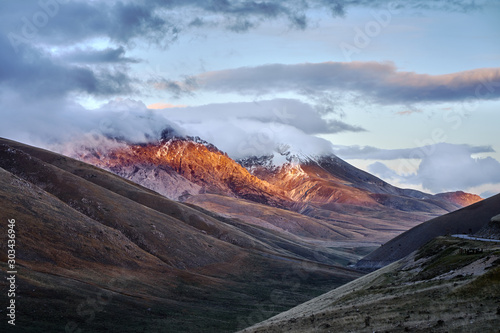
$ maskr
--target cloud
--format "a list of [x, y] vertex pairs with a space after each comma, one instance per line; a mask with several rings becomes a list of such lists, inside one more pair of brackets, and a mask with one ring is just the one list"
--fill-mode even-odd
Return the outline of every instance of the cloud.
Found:
[[69, 99], [49, 99], [26, 101], [17, 95], [4, 92], [0, 94], [0, 103], [13, 106], [2, 111], [2, 121], [0, 125], [0, 136], [27, 143], [48, 148], [68, 142], [69, 143], [91, 137], [101, 136], [129, 142], [142, 143], [159, 139], [163, 130], [167, 128], [175, 129], [180, 135], [185, 135], [182, 129], [167, 119], [157, 111], [148, 109], [142, 102], [128, 99], [119, 99], [113, 100], [94, 110], [89, 110], [74, 102]]
[[409, 72], [399, 71], [393, 63], [367, 62], [322, 62], [324, 63], [282, 64], [272, 64], [207, 72], [167, 85], [157, 86], [158, 89], [164, 89], [176, 94], [198, 90], [211, 91], [221, 93], [238, 93], [246, 95], [262, 95], [278, 93], [293, 92], [301, 94], [310, 94], [315, 91], [319, 93], [330, 92], [353, 92], [365, 100], [382, 104], [459, 101], [470, 99], [500, 99], [500, 68], [483, 68], [442, 75], [432, 75]]
[[160, 102], [156, 103], [154, 103], [147, 106], [148, 109], [159, 109], [174, 108], [186, 107], [186, 105], [176, 105], [168, 103]]
[[226, 121], [231, 120], [238, 121], [246, 119], [250, 119], [263, 123], [274, 123], [296, 127], [305, 133], [313, 135], [318, 134], [326, 134], [337, 133], [347, 131], [365, 131], [362, 128], [352, 125], [347, 124], [338, 120], [328, 120], [321, 117], [311, 105], [294, 99], [275, 99], [263, 101], [232, 103], [213, 104], [195, 107], [188, 107], [181, 109], [173, 109], [165, 110], [167, 116], [171, 119], [176, 119], [183, 122], [190, 122], [195, 123], [204, 121], [210, 119], [218, 121]]
[[[387, 1], [355, 1], [341, 0], [333, 2], [324, 0], [258, 1], [199, 0], [99, 1], [26, 0], [0, 2], [0, 43], [2, 67], [0, 71], [0, 85], [34, 97], [63, 95], [74, 92], [98, 96], [122, 96], [142, 89], [143, 83], [131, 75], [129, 65], [142, 60], [126, 56], [127, 51], [139, 46], [154, 46], [165, 48], [188, 31], [209, 26], [241, 33], [249, 31], [268, 21], [285, 20], [295, 29], [306, 29], [313, 10], [329, 9], [333, 16], [345, 15], [347, 8], [358, 6], [378, 7], [387, 5]], [[380, 81], [380, 76], [370, 75], [377, 65], [364, 65], [372, 69], [354, 71], [346, 65], [331, 64], [269, 65], [252, 68], [204, 73], [195, 77], [186, 77], [179, 81], [167, 78], [145, 81], [158, 89], [169, 91], [176, 97], [201, 89], [223, 92], [260, 93], [300, 90], [304, 95], [316, 90], [320, 93], [329, 90], [355, 90], [386, 103], [395, 98], [387, 91], [402, 85], [398, 82]], [[456, 85], [456, 91], [450, 93], [446, 88], [441, 88], [443, 81], [427, 83], [426, 87], [400, 87], [401, 99], [412, 99], [416, 92], [424, 100], [432, 100], [460, 98], [470, 87], [466, 83]], [[436, 8], [431, 1], [419, 1], [400, 5], [407, 8]], [[338, 79], [348, 78], [345, 84], [331, 82], [332, 77], [323, 76], [318, 72], [324, 69], [329, 73], [337, 72]], [[495, 91], [484, 90], [480, 91], [486, 98], [498, 98], [498, 89], [494, 82], [487, 88]], [[450, 1], [454, 10], [470, 10], [470, 4], [464, 1]], [[103, 49], [82, 46], [97, 41], [106, 41], [109, 46]], [[284, 82], [288, 79], [304, 79], [304, 84]], [[279, 75], [268, 81], [267, 71]], [[243, 80], [236, 85], [232, 85], [240, 74]], [[375, 81], [385, 83], [377, 90]], [[464, 78], [452, 78], [451, 81], [463, 82]], [[396, 70], [389, 67], [384, 70], [389, 73]], [[399, 78], [401, 73], [393, 74], [389, 77]], [[490, 79], [495, 80], [497, 72], [493, 72]], [[478, 77], [483, 78], [485, 73], [477, 73]], [[419, 76], [417, 81], [423, 82], [423, 76]], [[362, 79], [367, 79], [366, 84], [362, 84]], [[374, 88], [373, 95], [367, 92]], [[471, 79], [470, 86], [476, 82]]]
[[94, 68], [87, 66], [73, 65], [58, 61], [42, 49], [29, 46], [23, 47], [17, 55], [5, 37], [0, 34], [0, 61], [2, 65], [0, 69], [0, 87], [6, 90], [12, 90], [28, 99], [60, 97], [72, 92], [86, 93], [98, 96], [125, 94], [133, 91], [132, 83], [133, 78], [129, 76], [126, 68], [114, 67], [100, 67]]
[[156, 6], [150, 6], [147, 2], [97, 1], [67, 1], [44, 0], [40, 1], [2, 2], [0, 9], [0, 26], [3, 31], [9, 31], [20, 38], [24, 38], [28, 44], [64, 45], [80, 43], [92, 38], [105, 37], [115, 42], [122, 43], [127, 43], [136, 38], [159, 43], [167, 37], [171, 39], [177, 32], [177, 28], [158, 12]]
[[[475, 188], [490, 184], [496, 184], [500, 183], [500, 162], [490, 157], [482, 158], [474, 158], [470, 155], [481, 152], [494, 152], [490, 147], [474, 147], [467, 145], [441, 144], [437, 144], [433, 146], [423, 147], [419, 149], [426, 150], [433, 149], [427, 154], [423, 154], [415, 173], [405, 173], [401, 171], [407, 170], [410, 163], [406, 160], [401, 161], [400, 166], [395, 170], [390, 168], [385, 164], [381, 162], [376, 162], [368, 166], [368, 171], [390, 182], [395, 182], [404, 186], [421, 184], [424, 189], [434, 193]], [[384, 159], [410, 158], [412, 153], [408, 154], [408, 150], [397, 150], [390, 157], [387, 151], [383, 156], [380, 152], [373, 151], [365, 154], [365, 158], [369, 156], [387, 157]]]
[[[287, 20], [290, 26], [297, 29], [306, 29], [311, 15], [308, 11], [312, 9], [329, 11], [333, 17], [344, 16], [349, 8], [362, 6], [371, 8], [386, 7], [395, 2], [384, 0], [290, 0], [285, 2], [278, 0], [257, 1], [247, 0], [240, 1], [220, 0], [188, 0], [98, 1], [27, 0], [23, 1], [0, 1], [0, 30], [10, 32], [27, 39], [29, 43], [41, 43], [55, 45], [75, 44], [89, 39], [104, 37], [121, 44], [128, 44], [137, 39], [159, 44], [164, 46], [177, 39], [180, 34], [187, 29], [198, 28], [208, 26], [220, 26], [233, 32], [245, 32], [258, 26], [264, 21], [275, 20]], [[423, 10], [438, 10], [466, 12], [483, 8], [485, 2], [449, 0], [445, 1], [419, 0], [421, 1], [399, 2], [395, 5], [398, 9]], [[31, 32], [27, 35], [22, 33], [23, 29]]]
[[[113, 1], [94, 1], [26, 0], [22, 2], [0, 2], [0, 30], [9, 32], [17, 40], [27, 44], [64, 45], [81, 43], [94, 38], [108, 38], [113, 42], [130, 45], [135, 41], [144, 41], [165, 47], [173, 41], [186, 29], [202, 27], [208, 24], [222, 27], [233, 32], [245, 32], [257, 26], [264, 20], [288, 19], [292, 26], [302, 29], [307, 26], [307, 18], [301, 13], [309, 7], [304, 1], [265, 1], [185, 0]], [[204, 17], [203, 21], [195, 18]]]
[[93, 48], [84, 48], [86, 49], [77, 48], [60, 56], [59, 59], [69, 62], [74, 63], [100, 64], [105, 63], [137, 63], [141, 61], [133, 58], [124, 57], [126, 51], [123, 46], [116, 48], [108, 48], [101, 50], [97, 50]]
[[421, 185], [421, 180], [416, 173], [410, 174], [404, 174], [402, 175], [390, 168], [385, 164], [381, 162], [375, 162], [367, 166], [368, 171], [373, 174], [383, 179], [388, 182], [392, 183], [403, 184], [403, 186], [414, 185]]
[[438, 154], [438, 152], [449, 151], [454, 150], [457, 146], [460, 151], [465, 152], [470, 155], [474, 154], [495, 152], [491, 146], [473, 146], [465, 144], [459, 145], [442, 143], [435, 144], [412, 148], [396, 149], [382, 149], [370, 146], [334, 146], [334, 150], [335, 154], [342, 158], [347, 159], [378, 160], [416, 159], [422, 159], [428, 156]]
[[416, 110], [416, 109], [414, 110], [408, 110], [396, 112], [397, 115], [405, 116], [410, 115], [415, 113], [419, 113], [423, 112], [420, 110]]
[[152, 85], [156, 89], [160, 90], [164, 90], [170, 92], [173, 98], [179, 98], [186, 95], [193, 95], [195, 90], [198, 88], [198, 83], [194, 77], [188, 76], [182, 81], [178, 81], [162, 78], [153, 78], [148, 80], [148, 84]]
[[214, 144], [234, 158], [241, 158], [251, 155], [262, 155], [274, 153], [282, 144], [290, 145], [292, 151], [316, 155], [332, 153], [332, 146], [329, 141], [316, 137], [317, 134], [334, 133], [365, 130], [356, 126], [347, 124], [338, 120], [326, 120], [309, 104], [290, 99], [275, 99], [266, 101], [234, 103], [214, 104], [196, 107], [186, 107], [181, 109], [171, 108], [163, 110], [165, 117], [182, 127], [186, 132], [200, 137]]
[[469, 151], [459, 146], [450, 146], [448, 147], [439, 147], [433, 155], [423, 159], [419, 167], [417, 175], [422, 181], [422, 185], [433, 192], [468, 188], [489, 183], [500, 183], [500, 163], [496, 160], [490, 157], [484, 158], [472, 158]]
[[88, 110], [77, 104], [68, 100], [43, 100], [27, 103], [17, 95], [9, 95], [4, 92], [0, 96], [0, 101], [9, 105], [18, 105], [18, 107], [6, 110], [3, 115], [3, 121], [0, 125], [1, 136], [49, 148], [58, 147], [58, 152], [68, 145], [96, 144], [103, 137], [135, 143], [151, 142], [160, 139], [163, 131], [167, 128], [182, 136], [198, 136], [205, 140], [214, 144], [234, 158], [241, 158], [253, 155], [258, 156], [275, 153], [287, 144], [291, 152], [313, 155], [332, 154], [332, 144], [327, 140], [317, 137], [316, 134], [363, 130], [361, 128], [338, 121], [324, 119], [308, 104], [295, 100], [279, 99], [249, 103], [237, 103], [213, 104], [195, 107], [185, 107], [173, 106], [161, 109], [150, 109], [142, 102], [129, 99], [115, 99], [95, 110]]

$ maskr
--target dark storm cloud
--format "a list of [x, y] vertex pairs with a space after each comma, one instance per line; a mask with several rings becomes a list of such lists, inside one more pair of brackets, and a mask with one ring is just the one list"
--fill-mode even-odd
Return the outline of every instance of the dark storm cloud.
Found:
[[[482, 7], [473, 1], [442, 1], [438, 2], [429, 0], [412, 1], [356, 0], [298, 0], [280, 1], [276, 0], [258, 1], [198, 0], [101, 1], [36, 0], [2, 1], [0, 5], [0, 30], [24, 39], [25, 42], [41, 42], [49, 44], [65, 45], [79, 42], [96, 37], [106, 37], [117, 43], [127, 44], [134, 39], [144, 40], [165, 46], [180, 35], [184, 29], [203, 26], [215, 23], [235, 32], [244, 32], [257, 26], [264, 20], [286, 19], [292, 27], [299, 29], [307, 29], [309, 19], [307, 11], [312, 8], [330, 11], [333, 16], [344, 16], [349, 8], [358, 6], [379, 7], [390, 5], [394, 8], [425, 9], [456, 11], [469, 11]], [[205, 18], [214, 15], [218, 17]]]
[[28, 98], [37, 98], [46, 97], [51, 98], [55, 96], [61, 97], [70, 92], [81, 92], [101, 96], [127, 93], [132, 90], [131, 86], [132, 80], [124, 70], [115, 68], [100, 68], [94, 69], [84, 66], [74, 66], [56, 61], [41, 49], [25, 47], [17, 54], [13, 51], [5, 37], [0, 35], [0, 64], [0, 86], [5, 90], [12, 90]]
[[468, 99], [500, 99], [500, 68], [483, 68], [442, 75], [430, 75], [399, 71], [393, 63], [363, 62], [323, 62], [286, 65], [282, 64], [272, 64], [253, 67], [244, 67], [203, 73], [190, 79], [198, 82], [196, 86], [200, 89], [222, 93], [237, 93], [253, 95], [261, 95], [273, 93], [288, 92], [304, 93], [304, 91], [321, 93], [328, 92], [355, 92], [366, 100], [384, 104], [430, 102], [457, 101]]

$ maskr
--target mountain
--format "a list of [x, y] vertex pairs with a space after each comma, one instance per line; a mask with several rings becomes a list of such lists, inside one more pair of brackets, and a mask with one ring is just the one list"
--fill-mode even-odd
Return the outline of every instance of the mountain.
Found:
[[487, 332], [497, 332], [500, 315], [500, 258], [499, 243], [485, 242], [440, 236], [406, 257], [389, 265], [267, 320], [239, 332], [241, 333], [316, 332]]
[[467, 193], [466, 193], [462, 191], [455, 191], [457, 192], [452, 192], [442, 193], [436, 194], [435, 197], [443, 199], [456, 204], [463, 207], [473, 204], [483, 199], [478, 196]]
[[488, 224], [493, 216], [500, 214], [500, 194], [494, 196], [471, 205], [451, 213], [432, 219], [413, 228], [405, 232], [386, 243], [379, 248], [368, 255], [357, 263], [355, 267], [366, 269], [377, 269], [402, 258], [416, 250], [435, 237], [453, 234], [473, 234], [477, 232]]
[[[252, 157], [235, 161], [214, 146], [198, 138], [182, 138], [166, 134], [160, 141], [140, 145], [121, 142], [115, 147], [103, 150], [93, 147], [88, 147], [74, 151], [73, 156], [83, 161], [111, 171], [116, 174], [156, 191], [172, 199], [190, 203], [251, 224], [261, 225], [300, 236], [293, 228], [284, 226], [282, 222], [284, 215], [299, 224], [311, 223], [307, 237], [312, 239], [327, 238], [331, 241], [346, 241], [385, 242], [400, 233], [422, 222], [457, 209], [470, 202], [479, 201], [480, 197], [460, 192], [443, 195], [432, 195], [413, 190], [400, 189], [350, 165], [334, 155], [314, 157], [308, 156], [293, 156], [288, 152], [278, 158], [271, 156]], [[268, 211], [268, 207], [276, 208], [273, 214], [262, 214], [258, 212]], [[284, 164], [276, 164], [274, 160], [282, 160]], [[254, 213], [247, 213], [251, 205]], [[316, 228], [319, 223], [324, 227]], [[325, 233], [325, 228], [332, 229]]]
[[434, 195], [427, 194], [419, 191], [397, 188], [366, 172], [356, 168], [334, 155], [320, 156], [294, 156], [286, 155], [288, 162], [280, 166], [276, 166], [272, 162], [273, 156], [267, 156], [259, 158], [249, 158], [237, 161], [253, 174], [277, 186], [284, 188], [294, 201], [316, 203], [320, 205], [334, 202], [346, 204], [366, 206], [376, 206], [381, 205], [409, 211], [424, 210], [430, 211], [443, 209], [451, 211], [481, 200], [479, 196], [462, 192], [452, 192]]
[[[172, 201], [153, 191], [94, 166], [48, 151], [0, 138], [0, 218], [4, 221], [15, 219], [16, 250], [16, 326], [24, 332], [87, 331], [121, 331], [230, 332], [264, 319], [362, 275], [359, 271], [345, 267], [348, 262], [357, 260], [365, 251], [361, 249], [319, 248], [298, 238], [220, 215], [195, 206]], [[0, 266], [7, 271], [7, 242], [0, 241]], [[7, 223], [1, 223], [1, 234], [8, 235]], [[0, 283], [3, 290], [8, 290], [8, 281], [4, 278]], [[7, 292], [0, 296], [2, 304], [8, 304]], [[12, 330], [2, 319], [2, 331]]]
[[[269, 319], [241, 331], [239, 333], [266, 332], [422, 332], [495, 332], [498, 328], [500, 309], [498, 302], [500, 295], [500, 242], [498, 238], [500, 205], [500, 194], [419, 225], [398, 236], [360, 261], [358, 266], [373, 268], [382, 263], [384, 267]], [[462, 238], [449, 236], [450, 233], [469, 233], [470, 237]], [[477, 236], [488, 237], [498, 237], [494, 239], [478, 239]]]
[[[117, 174], [140, 183], [145, 183], [149, 184], [148, 179], [153, 179], [155, 183], [164, 183], [165, 179], [169, 179], [167, 186], [155, 188], [158, 192], [173, 199], [177, 199], [200, 193], [210, 193], [243, 198], [273, 206], [285, 207], [287, 201], [282, 190], [252, 175], [246, 170], [212, 145], [199, 140], [180, 138], [164, 139], [157, 143], [145, 144], [131, 144], [108, 151], [100, 152], [90, 149], [79, 154], [78, 158], [97, 166], [108, 169]], [[174, 187], [183, 189], [181, 196], [175, 197], [179, 189], [172, 191]], [[184, 184], [195, 184], [189, 186]]]

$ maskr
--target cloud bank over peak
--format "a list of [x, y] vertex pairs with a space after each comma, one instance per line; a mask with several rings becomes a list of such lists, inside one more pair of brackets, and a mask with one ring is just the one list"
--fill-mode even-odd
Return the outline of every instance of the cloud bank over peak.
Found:
[[314, 135], [318, 134], [365, 131], [363, 128], [345, 123], [339, 120], [325, 119], [309, 104], [294, 99], [276, 99], [267, 101], [215, 104], [196, 107], [174, 108], [163, 109], [162, 114], [168, 119], [183, 127], [186, 132], [200, 137], [214, 144], [234, 158], [242, 158], [246, 156], [272, 154], [283, 145], [289, 145], [293, 151], [314, 154], [326, 154], [332, 152], [330, 142]]
[[[324, 119], [311, 105], [292, 99], [279, 99], [256, 102], [213, 104], [195, 107], [166, 105], [165, 109], [150, 109], [143, 102], [129, 99], [115, 99], [94, 110], [88, 110], [75, 103], [64, 102], [56, 107], [50, 102], [42, 101], [29, 105], [20, 103], [18, 108], [7, 110], [4, 115], [8, 121], [0, 123], [0, 132], [3, 136], [49, 148], [55, 146], [60, 146], [66, 143], [70, 146], [79, 141], [78, 145], [84, 145], [86, 141], [91, 146], [95, 145], [101, 137], [133, 143], [141, 143], [159, 140], [164, 129], [169, 128], [181, 136], [198, 136], [207, 141], [214, 144], [234, 158], [272, 154], [278, 151], [284, 146], [289, 146], [291, 151], [318, 155], [332, 153], [332, 143], [315, 135], [319, 134], [355, 131], [364, 131], [359, 127], [347, 124], [339, 120]], [[13, 105], [17, 103], [14, 97], [8, 104]], [[44, 120], [50, 114], [50, 121]]]

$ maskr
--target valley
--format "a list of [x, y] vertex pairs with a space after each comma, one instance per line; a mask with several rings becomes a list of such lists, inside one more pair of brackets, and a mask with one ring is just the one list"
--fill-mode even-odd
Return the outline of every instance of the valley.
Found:
[[[304, 241], [262, 227], [254, 226], [167, 199], [157, 193], [98, 168], [48, 151], [3, 140], [0, 146], [1, 218], [16, 218], [18, 281], [17, 323], [25, 332], [54, 331], [70, 327], [93, 331], [117, 329], [123, 332], [133, 332], [142, 329], [154, 331], [164, 327], [181, 332], [224, 332], [243, 328], [362, 275], [356, 270], [345, 267], [346, 263], [355, 261], [368, 252], [315, 247]], [[0, 261], [5, 269], [7, 243], [2, 240]], [[2, 302], [6, 300], [6, 294], [1, 295]], [[5, 224], [1, 231], [7, 233]]]
[[[90, 150], [78, 156], [81, 161], [42, 149], [3, 139], [0, 143], [0, 169], [2, 218], [16, 218], [19, 250], [18, 263], [18, 322], [25, 332], [56, 329], [102, 331], [112, 329], [127, 332], [163, 330], [164, 326], [175, 332], [229, 332], [243, 329], [363, 276], [367, 273], [352, 266], [382, 243], [432, 217], [460, 207], [464, 202], [453, 198], [478, 199], [462, 193], [448, 194], [444, 198], [396, 188], [333, 157], [321, 161], [311, 160], [279, 167], [241, 166], [214, 147], [187, 138], [158, 145], [126, 146], [105, 153]], [[2, 242], [2, 266], [6, 263], [6, 243]], [[166, 198], [180, 194], [176, 201]]]

